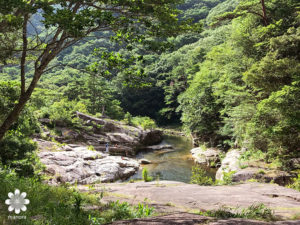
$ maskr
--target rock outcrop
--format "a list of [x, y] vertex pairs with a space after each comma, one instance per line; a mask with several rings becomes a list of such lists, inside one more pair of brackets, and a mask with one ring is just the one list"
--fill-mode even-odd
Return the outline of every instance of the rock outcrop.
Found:
[[228, 152], [222, 162], [221, 165], [216, 174], [216, 179], [223, 181], [224, 173], [236, 172], [232, 174], [232, 182], [243, 182], [252, 179], [254, 179], [260, 182], [267, 183], [273, 182], [282, 185], [287, 185], [290, 181], [292, 177], [288, 172], [267, 168], [257, 166], [248, 166], [247, 164], [243, 164], [243, 168], [242, 168], [240, 159], [242, 150], [235, 149]]
[[[95, 190], [103, 190], [104, 187], [107, 191], [107, 195], [103, 199], [103, 201], [117, 200], [137, 203], [142, 202], [147, 198], [147, 204], [153, 204], [158, 212], [166, 213], [195, 211], [202, 210], [216, 210], [222, 207], [228, 208], [232, 208], [235, 213], [237, 209], [247, 208], [250, 206], [261, 203], [274, 211], [275, 216], [282, 217], [282, 219], [288, 219], [299, 215], [300, 211], [300, 192], [274, 184], [252, 183], [254, 182], [236, 185], [214, 186], [203, 186], [172, 181], [154, 181], [152, 182], [139, 182], [122, 184], [118, 183], [100, 184], [95, 184]], [[82, 191], [89, 191], [88, 187], [80, 185], [78, 188]]]
[[[62, 147], [58, 147], [50, 142], [38, 140], [39, 146], [44, 149], [38, 154], [42, 163], [46, 165], [45, 173], [51, 175], [52, 178], [49, 182], [53, 184], [62, 183], [71, 183], [88, 184], [98, 182], [113, 182], [113, 181], [126, 179], [132, 175], [138, 170], [139, 164], [136, 160], [125, 157], [117, 156], [111, 156], [107, 154], [89, 150], [88, 147], [76, 145], [66, 145]], [[45, 146], [50, 146], [49, 150], [45, 149]]]
[[221, 167], [217, 170], [216, 177], [217, 180], [223, 180], [224, 174], [224, 173], [228, 173], [233, 171], [237, 172], [237, 171], [241, 170], [240, 164], [240, 160], [239, 159], [241, 155], [241, 151], [237, 149], [234, 149], [228, 152], [227, 153], [224, 159], [222, 160]]
[[[118, 121], [115, 121], [110, 119], [93, 117], [79, 112], [77, 112], [77, 116], [82, 120], [82, 128], [76, 129], [69, 128], [56, 124], [56, 131], [62, 135], [57, 135], [51, 136], [50, 133], [46, 133], [46, 135], [62, 143], [79, 143], [87, 145], [91, 145], [98, 151], [105, 151], [106, 147], [105, 148], [106, 143], [109, 143], [109, 150], [111, 154], [115, 155], [130, 156], [134, 156], [137, 152], [145, 147], [145, 146], [159, 144], [162, 140], [162, 132], [158, 130], [144, 130], [140, 128], [135, 127], [126, 125]], [[40, 122], [45, 125], [51, 126], [51, 120], [47, 119], [40, 119]]]
[[293, 176], [284, 171], [272, 170], [264, 169], [253, 167], [247, 167], [247, 168], [239, 170], [239, 171], [232, 175], [232, 181], [235, 182], [247, 181], [248, 180], [253, 179], [257, 180], [261, 182], [268, 183], [272, 182], [276, 183], [280, 185], [286, 185], [291, 182], [290, 181], [292, 177]]
[[191, 153], [193, 158], [196, 163], [201, 164], [208, 165], [206, 166], [216, 167], [220, 165], [220, 157], [221, 151], [217, 149], [213, 148], [211, 148], [205, 149], [201, 147], [198, 147], [193, 149], [192, 148]]

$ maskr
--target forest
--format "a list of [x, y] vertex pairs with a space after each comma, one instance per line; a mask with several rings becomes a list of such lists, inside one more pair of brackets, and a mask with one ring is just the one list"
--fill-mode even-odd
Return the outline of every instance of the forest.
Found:
[[[224, 155], [234, 149], [243, 149], [241, 159], [257, 158], [266, 165], [275, 165], [276, 169], [291, 174], [291, 181], [288, 186], [300, 192], [300, 4], [298, 0], [178, 0], [151, 1], [147, 0], [78, 0], [70, 1], [26, 0], [0, 0], [0, 181], [7, 184], [0, 188], [0, 221], [4, 224], [15, 224], [8, 217], [5, 201], [8, 192], [16, 188], [23, 189], [33, 196], [32, 204], [37, 207], [34, 212], [26, 212], [27, 217], [41, 215], [35, 220], [18, 220], [19, 224], [104, 224], [118, 220], [151, 216], [153, 209], [140, 203], [137, 208], [126, 203], [115, 202], [100, 206], [105, 215], [81, 209], [83, 203], [95, 205], [102, 201], [96, 197], [68, 188], [69, 183], [55, 188], [44, 183], [45, 167], [39, 158], [39, 144], [34, 140], [40, 138], [62, 146], [69, 143], [56, 138], [64, 133], [62, 127], [81, 133], [90, 133], [78, 112], [93, 118], [106, 119], [147, 131], [158, 130], [178, 132], [192, 140], [193, 146], [220, 150]], [[58, 202], [60, 198], [65, 198], [65, 203], [49, 203], [45, 209], [37, 205], [48, 198]], [[206, 176], [201, 169], [194, 167], [191, 173], [201, 175], [201, 180]], [[98, 150], [96, 145], [86, 143], [89, 149]], [[197, 184], [211, 185], [212, 181], [206, 181]], [[35, 190], [44, 194], [35, 196]], [[207, 213], [202, 215], [216, 217]]]

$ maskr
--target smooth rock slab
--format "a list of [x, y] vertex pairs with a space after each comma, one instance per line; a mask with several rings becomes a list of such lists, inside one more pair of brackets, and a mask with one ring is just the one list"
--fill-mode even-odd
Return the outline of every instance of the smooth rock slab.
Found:
[[185, 225], [198, 225], [202, 224], [211, 225], [295, 225], [300, 224], [300, 221], [287, 221], [267, 222], [244, 219], [228, 219], [224, 220], [220, 219], [215, 219], [210, 217], [206, 217], [194, 214], [186, 213], [178, 213], [174, 214], [154, 217], [150, 218], [144, 218], [140, 219], [128, 220], [117, 221], [109, 224], [116, 225], [180, 225], [178, 224]]
[[[122, 196], [126, 197], [125, 201], [143, 202], [146, 197], [149, 203], [153, 203], [156, 208], [161, 205], [165, 206], [171, 202], [173, 206], [173, 212], [183, 211], [186, 212], [197, 210], [216, 210], [223, 206], [237, 208], [246, 208], [254, 204], [262, 203], [273, 210], [276, 216], [280, 216], [284, 219], [289, 219], [292, 217], [300, 214], [300, 192], [274, 184], [256, 183], [250, 183], [226, 186], [201, 186], [194, 184], [186, 184], [181, 182], [169, 181], [155, 181], [153, 182], [141, 182], [121, 184], [116, 183], [108, 184], [96, 184], [95, 189], [100, 191], [104, 188], [107, 190], [108, 194], [103, 200], [108, 200], [110, 192], [111, 193], [118, 196], [118, 199], [122, 200]], [[88, 187], [84, 186], [79, 186], [79, 190], [88, 191]]]
[[98, 182], [112, 182], [121, 179], [126, 179], [135, 173], [139, 169], [139, 164], [136, 160], [118, 156], [110, 156], [107, 154], [89, 150], [84, 146], [76, 146], [74, 149], [70, 146], [65, 146], [63, 151], [51, 152], [44, 151], [39, 153], [40, 161], [46, 165], [45, 172], [53, 176], [52, 183], [72, 183], [87, 184]]

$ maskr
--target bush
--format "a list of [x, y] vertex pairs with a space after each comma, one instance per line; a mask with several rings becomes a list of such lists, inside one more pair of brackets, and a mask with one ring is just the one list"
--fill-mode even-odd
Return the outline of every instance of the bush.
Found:
[[288, 185], [289, 188], [292, 188], [298, 191], [300, 191], [300, 175], [299, 173], [297, 177], [292, 179], [292, 184]]
[[213, 185], [214, 183], [211, 177], [209, 177], [206, 175], [206, 171], [202, 168], [198, 166], [194, 166], [192, 169], [191, 183], [193, 184], [206, 185]]
[[49, 107], [49, 117], [54, 123], [55, 124], [59, 123], [69, 125], [73, 125], [77, 123], [78, 123], [79, 119], [75, 116], [75, 111], [79, 111], [83, 113], [87, 113], [87, 111], [86, 107], [83, 103], [75, 101], [69, 101], [65, 99], [63, 99], [60, 101], [55, 103]]
[[155, 121], [148, 117], [142, 117], [136, 116], [138, 117], [133, 117], [132, 120], [132, 125], [137, 126], [139, 126], [143, 128], [144, 129], [153, 129], [157, 127]]
[[[117, 220], [138, 218], [150, 216], [154, 212], [154, 208], [151, 208], [146, 205], [140, 204], [137, 206], [133, 206], [125, 202], [121, 203], [117, 201], [104, 204], [99, 201], [99, 196], [94, 194], [82, 193], [73, 188], [69, 188], [66, 186], [50, 186], [41, 182], [34, 178], [19, 178], [13, 170], [7, 170], [0, 167], [0, 202], [5, 202], [8, 193], [18, 189], [22, 192], [26, 192], [27, 194], [26, 198], [30, 200], [27, 211], [20, 213], [20, 216], [26, 216], [27, 220], [18, 220], [18, 225], [28, 225], [35, 224], [42, 225], [53, 224], [76, 225], [106, 224]], [[10, 214], [5, 204], [3, 207], [0, 207], [0, 224], [12, 224], [6, 219]], [[89, 209], [83, 210], [83, 207], [91, 205], [96, 206], [100, 209], [93, 210]]]
[[231, 171], [229, 172], [223, 172], [223, 180], [217, 180], [217, 184], [222, 185], [229, 185], [233, 183], [233, 175], [237, 172], [235, 171]]
[[124, 117], [124, 122], [129, 125], [132, 125], [132, 115], [128, 112], [127, 112]]
[[[37, 120], [33, 114], [32, 110], [30, 105], [24, 108], [18, 119], [11, 127], [4, 137], [0, 142], [0, 162], [1, 164], [15, 169], [18, 174], [22, 176], [33, 175], [35, 169], [40, 166], [37, 158], [34, 152], [36, 149], [36, 144], [28, 137], [33, 134], [39, 132], [40, 128], [38, 124]], [[15, 103], [18, 99], [19, 91], [19, 87], [18, 83], [12, 82], [0, 82], [0, 125], [6, 117], [8, 113], [13, 107]]]

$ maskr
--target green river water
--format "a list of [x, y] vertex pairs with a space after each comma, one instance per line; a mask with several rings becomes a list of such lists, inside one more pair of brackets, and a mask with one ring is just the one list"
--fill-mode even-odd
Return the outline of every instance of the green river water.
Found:
[[[164, 141], [159, 145], [172, 145], [174, 149], [172, 151], [163, 153], [165, 150], [156, 151], [152, 151], [140, 152], [137, 156], [138, 159], [144, 158], [150, 160], [153, 164], [142, 165], [141, 169], [133, 176], [129, 179], [142, 179], [142, 169], [147, 168], [151, 176], [155, 179], [159, 178], [161, 180], [168, 180], [179, 181], [189, 183], [191, 177], [192, 171], [192, 167], [195, 165], [191, 156], [190, 151], [193, 147], [191, 140], [185, 137], [177, 136], [170, 136], [164, 135]], [[202, 167], [207, 171], [207, 175], [214, 178], [216, 170], [206, 167]]]

